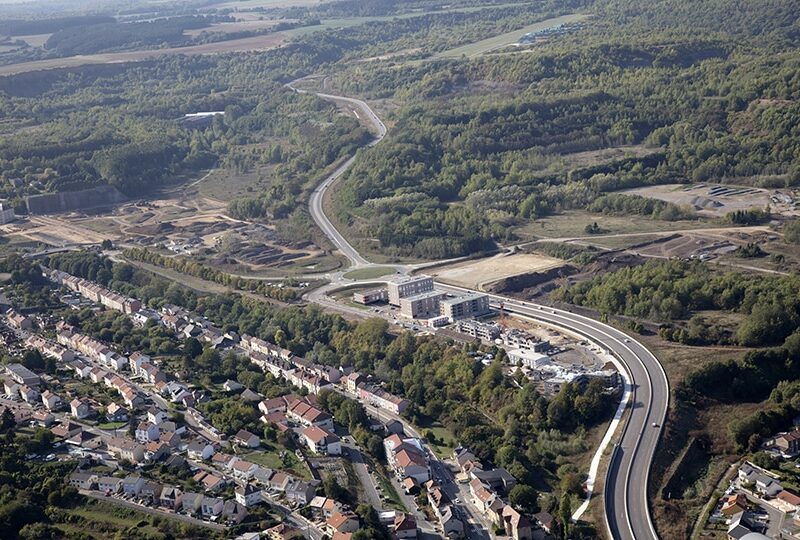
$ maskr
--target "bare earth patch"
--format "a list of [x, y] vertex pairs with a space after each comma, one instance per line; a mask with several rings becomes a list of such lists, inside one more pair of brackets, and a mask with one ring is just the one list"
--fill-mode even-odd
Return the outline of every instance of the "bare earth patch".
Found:
[[542, 271], [558, 267], [564, 264], [564, 260], [537, 254], [517, 254], [511, 255], [504, 254], [493, 257], [474, 261], [468, 261], [446, 266], [428, 272], [442, 281], [465, 287], [481, 289], [489, 283], [505, 278], [525, 273]]

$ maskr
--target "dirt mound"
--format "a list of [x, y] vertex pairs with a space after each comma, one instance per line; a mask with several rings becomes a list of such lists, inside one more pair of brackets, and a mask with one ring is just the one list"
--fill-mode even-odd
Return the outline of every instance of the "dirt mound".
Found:
[[507, 293], [520, 292], [524, 290], [539, 286], [552, 280], [569, 276], [577, 272], [577, 268], [571, 265], [567, 265], [541, 272], [534, 272], [522, 274], [501, 279], [486, 286], [485, 291], [496, 294], [503, 293]]
[[150, 225], [143, 225], [130, 228], [130, 232], [136, 234], [150, 236], [154, 236], [174, 232], [176, 228], [172, 223], [166, 222]]

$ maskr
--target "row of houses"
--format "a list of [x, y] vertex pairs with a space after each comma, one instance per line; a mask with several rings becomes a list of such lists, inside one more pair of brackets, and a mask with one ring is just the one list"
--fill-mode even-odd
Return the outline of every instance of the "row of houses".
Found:
[[75, 331], [67, 325], [61, 325], [62, 330], [57, 335], [57, 340], [59, 344], [82, 353], [87, 357], [109, 369], [119, 372], [128, 366], [128, 359], [107, 346], [103, 343], [88, 336]]
[[[507, 536], [516, 540], [528, 540], [533, 538], [534, 527], [530, 519], [520, 513], [506, 502], [504, 498], [508, 495], [517, 482], [513, 475], [501, 468], [486, 469], [478, 458], [469, 450], [462, 448], [457, 448], [454, 452], [453, 457], [459, 468], [461, 474], [469, 480], [470, 495], [474, 506], [496, 527], [504, 530]], [[540, 527], [548, 533], [552, 532], [554, 521], [551, 515], [543, 512], [535, 516]]]
[[75, 356], [73, 351], [60, 345], [35, 334], [33, 334], [26, 339], [25, 343], [28, 348], [37, 350], [44, 356], [49, 357], [61, 362], [68, 362], [74, 360]]
[[72, 361], [65, 366], [74, 371], [76, 377], [80, 379], [87, 379], [96, 384], [102, 384], [107, 387], [116, 390], [122, 398], [129, 409], [137, 409], [143, 405], [144, 399], [141, 395], [136, 387], [119, 375], [111, 371], [107, 371], [97, 366], [93, 367], [84, 363], [79, 360]]
[[142, 306], [141, 302], [137, 299], [125, 297], [98, 284], [69, 274], [58, 270], [51, 270], [44, 273], [46, 277], [53, 282], [65, 287], [83, 296], [93, 302], [98, 303], [112, 309], [128, 314], [133, 314], [140, 310]]
[[[247, 515], [246, 505], [240, 502], [240, 495], [238, 489], [234, 499], [223, 500], [222, 498], [194, 492], [184, 492], [178, 488], [147, 480], [138, 475], [130, 475], [124, 478], [109, 476], [100, 476], [91, 472], [74, 471], [69, 478], [69, 484], [77, 489], [88, 491], [97, 491], [107, 496], [123, 495], [137, 498], [146, 504], [167, 510], [214, 521], [223, 521], [230, 526], [240, 523]], [[241, 500], [246, 500], [242, 495]]]
[[409, 401], [385, 391], [382, 387], [369, 382], [367, 378], [356, 372], [352, 372], [346, 376], [342, 378], [340, 382], [343, 389], [352, 394], [354, 394], [361, 400], [373, 406], [396, 414], [400, 414], [405, 411], [409, 404]]

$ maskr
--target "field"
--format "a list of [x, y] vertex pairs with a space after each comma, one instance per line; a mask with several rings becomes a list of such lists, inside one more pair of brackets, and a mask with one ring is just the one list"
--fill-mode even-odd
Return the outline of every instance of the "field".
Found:
[[281, 32], [270, 34], [192, 46], [148, 50], [73, 56], [61, 58], [24, 62], [0, 67], [0, 76], [6, 76], [35, 71], [73, 67], [94, 64], [106, 64], [132, 62], [137, 62], [152, 58], [174, 54], [199, 55], [267, 50], [277, 48], [285, 42], [287, 36]]
[[499, 35], [476, 42], [438, 53], [431, 58], [436, 59], [446, 59], [461, 58], [462, 56], [473, 57], [517, 43], [522, 36], [530, 32], [539, 31], [562, 24], [581, 22], [589, 16], [581, 14], [571, 14], [563, 16], [545, 20], [514, 31]]
[[395, 273], [395, 269], [391, 267], [373, 267], [371, 268], [365, 268], [351, 271], [343, 275], [345, 278], [355, 280], [365, 280], [378, 278]]
[[798, 215], [793, 203], [799, 194], [794, 190], [771, 190], [757, 188], [732, 186], [705, 183], [688, 185], [680, 184], [671, 184], [638, 188], [624, 192], [670, 202], [678, 205], [691, 207], [700, 214], [715, 217], [721, 217], [732, 211], [758, 208], [762, 209], [769, 205], [774, 213], [794, 216]]
[[433, 269], [429, 273], [444, 282], [475, 289], [481, 289], [488, 284], [501, 279], [525, 273], [548, 270], [563, 265], [564, 261], [556, 258], [535, 254], [516, 254], [512, 255], [502, 254], [494, 257], [472, 261], [462, 262]]

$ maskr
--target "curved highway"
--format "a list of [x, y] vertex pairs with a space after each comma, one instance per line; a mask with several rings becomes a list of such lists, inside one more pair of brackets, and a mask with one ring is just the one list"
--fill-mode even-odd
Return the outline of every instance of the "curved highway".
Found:
[[[651, 517], [647, 490], [650, 468], [666, 416], [669, 402], [669, 384], [662, 366], [647, 348], [621, 331], [592, 319], [570, 312], [496, 295], [488, 295], [495, 304], [503, 303], [505, 311], [540, 320], [584, 336], [611, 352], [625, 367], [632, 389], [631, 401], [618, 443], [614, 446], [605, 480], [604, 497], [607, 532], [611, 538], [625, 540], [658, 539]], [[340, 233], [325, 215], [322, 205], [324, 193], [355, 161], [353, 156], [324, 180], [313, 193], [310, 202], [310, 211], [314, 220], [332, 242], [350, 261], [353, 268], [371, 266]], [[386, 127], [364, 101], [356, 99], [317, 93], [322, 98], [351, 104], [361, 110], [364, 117], [375, 129], [377, 136], [369, 145], [376, 145], [386, 135]], [[468, 290], [436, 282], [438, 289], [461, 294]], [[296, 92], [304, 92], [288, 85]]]
[[[323, 206], [324, 197], [330, 186], [345, 172], [351, 167], [357, 156], [355, 155], [347, 160], [321, 182], [312, 193], [309, 202], [311, 215], [317, 225], [340, 251], [349, 259], [352, 269], [370, 265], [333, 225], [324, 213]], [[353, 111], [357, 116], [370, 124], [376, 136], [367, 146], [371, 147], [378, 143], [385, 137], [387, 130], [385, 125], [364, 101], [356, 99], [308, 91], [296, 88], [290, 82], [287, 87], [298, 93], [311, 93], [323, 99], [348, 104], [354, 107]], [[361, 110], [360, 115], [356, 109]]]

